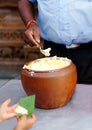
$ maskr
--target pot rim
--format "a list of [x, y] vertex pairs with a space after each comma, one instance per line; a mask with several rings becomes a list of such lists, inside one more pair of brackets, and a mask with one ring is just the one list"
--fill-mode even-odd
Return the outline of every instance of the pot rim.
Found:
[[[44, 73], [55, 72], [66, 69], [67, 68], [73, 64], [72, 60], [71, 62], [70, 60], [70, 64], [62, 68], [55, 69], [49, 70], [34, 70], [26, 68], [22, 68], [22, 69], [32, 73]], [[26, 66], [29, 62], [25, 64]]]

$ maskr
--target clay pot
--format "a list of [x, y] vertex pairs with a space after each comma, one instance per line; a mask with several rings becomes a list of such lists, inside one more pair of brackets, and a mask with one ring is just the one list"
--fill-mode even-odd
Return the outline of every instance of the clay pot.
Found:
[[21, 78], [22, 84], [24, 89], [28, 96], [29, 95], [36, 94], [36, 107], [47, 109], [57, 108], [62, 106], [66, 104], [71, 98], [74, 92], [76, 85], [77, 77], [76, 66], [71, 61], [71, 63], [70, 65], [66, 67], [61, 69], [57, 69], [52, 71], [33, 71], [25, 69], [22, 69], [21, 74]]

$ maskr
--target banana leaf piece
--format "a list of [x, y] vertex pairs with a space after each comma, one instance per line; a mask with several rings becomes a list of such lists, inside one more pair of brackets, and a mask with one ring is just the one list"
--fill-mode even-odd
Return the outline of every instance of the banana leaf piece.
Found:
[[[34, 112], [35, 106], [35, 95], [31, 95], [31, 96], [24, 97], [19, 100], [19, 105], [24, 108], [27, 109], [28, 113], [27, 116], [31, 116]], [[16, 115], [21, 116], [22, 116], [21, 113]]]

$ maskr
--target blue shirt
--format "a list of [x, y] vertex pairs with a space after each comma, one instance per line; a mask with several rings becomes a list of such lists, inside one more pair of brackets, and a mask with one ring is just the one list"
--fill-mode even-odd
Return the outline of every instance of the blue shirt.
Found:
[[73, 43], [75, 44], [80, 43], [86, 43], [90, 41], [92, 41], [92, 0], [28, 0], [31, 2], [35, 4], [36, 2], [38, 5], [38, 9], [39, 11], [37, 19], [39, 28], [40, 28], [41, 33], [41, 37], [46, 40], [54, 42], [61, 44], [70, 45]]

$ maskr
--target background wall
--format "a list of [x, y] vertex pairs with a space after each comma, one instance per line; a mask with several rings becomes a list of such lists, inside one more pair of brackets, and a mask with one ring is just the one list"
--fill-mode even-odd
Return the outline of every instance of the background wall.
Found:
[[21, 19], [19, 15], [17, 5], [16, 0], [0, 0], [0, 78], [9, 76], [12, 77], [11, 74], [12, 71], [12, 76], [14, 72], [19, 72], [22, 66], [28, 61], [34, 60], [38, 58], [42, 57], [42, 54], [40, 53], [38, 48], [36, 47], [31, 48], [30, 46], [24, 46], [23, 43], [24, 43], [23, 38], [23, 34], [25, 30], [25, 28], [24, 24]]

